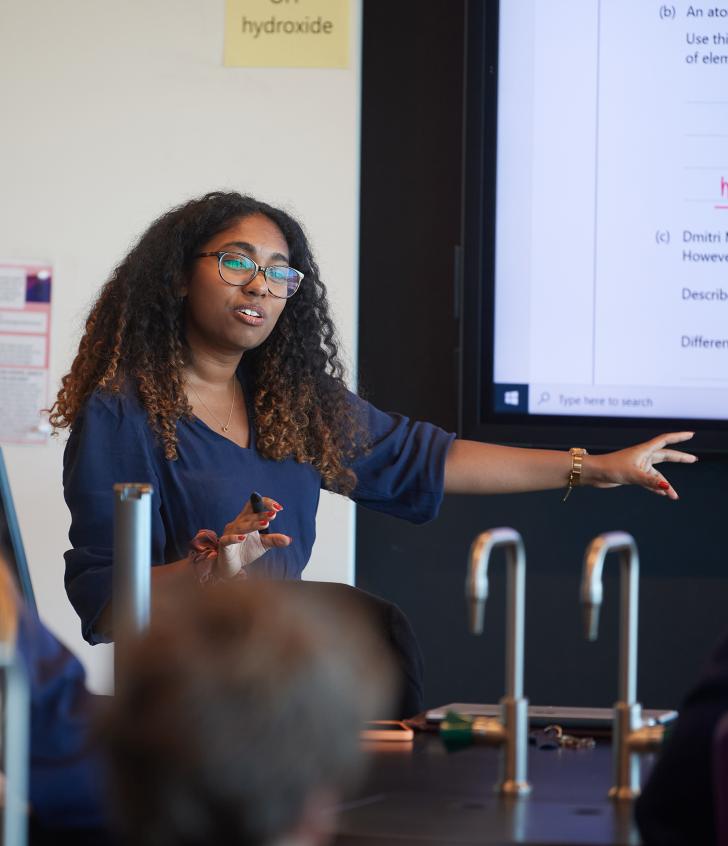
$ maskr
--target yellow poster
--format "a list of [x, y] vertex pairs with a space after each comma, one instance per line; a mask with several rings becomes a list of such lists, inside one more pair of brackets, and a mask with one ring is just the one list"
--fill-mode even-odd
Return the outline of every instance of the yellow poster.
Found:
[[278, 67], [345, 68], [349, 62], [349, 0], [226, 0], [224, 64], [231, 67]]

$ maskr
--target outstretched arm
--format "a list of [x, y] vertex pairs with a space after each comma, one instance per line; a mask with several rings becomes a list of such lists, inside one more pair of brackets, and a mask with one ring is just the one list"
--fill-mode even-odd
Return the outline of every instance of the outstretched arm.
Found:
[[[450, 493], [491, 494], [524, 492], [566, 487], [572, 467], [572, 459], [567, 451], [560, 451], [509, 447], [464, 440], [455, 440], [450, 449], [445, 466], [445, 492]], [[669, 448], [669, 445], [689, 440], [693, 435], [690, 431], [662, 435], [644, 443], [610, 453], [584, 457], [580, 484], [601, 487], [612, 487], [625, 484], [635, 484], [672, 499], [678, 499], [676, 491], [654, 465], [664, 462], [694, 463], [698, 459], [693, 455]]]

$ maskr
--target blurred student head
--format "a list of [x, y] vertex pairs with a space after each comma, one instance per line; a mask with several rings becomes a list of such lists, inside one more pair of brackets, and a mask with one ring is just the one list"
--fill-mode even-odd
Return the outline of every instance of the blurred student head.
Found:
[[154, 610], [151, 630], [125, 652], [125, 675], [102, 726], [110, 756], [112, 793], [122, 841], [137, 846], [200, 846], [204, 844], [247, 846], [307, 846], [326, 842], [331, 828], [333, 806], [355, 783], [362, 767], [359, 734], [362, 723], [380, 710], [390, 695], [392, 669], [388, 652], [354, 607], [329, 604], [279, 582], [250, 581], [223, 585], [173, 598]]

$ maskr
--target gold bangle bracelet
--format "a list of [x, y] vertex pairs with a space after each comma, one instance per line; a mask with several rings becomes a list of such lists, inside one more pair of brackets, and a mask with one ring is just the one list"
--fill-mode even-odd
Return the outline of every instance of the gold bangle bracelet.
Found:
[[571, 469], [569, 475], [567, 489], [562, 501], [565, 502], [568, 498], [573, 488], [579, 486], [581, 482], [583, 459], [588, 453], [586, 449], [578, 447], [572, 447], [569, 451], [572, 460]]

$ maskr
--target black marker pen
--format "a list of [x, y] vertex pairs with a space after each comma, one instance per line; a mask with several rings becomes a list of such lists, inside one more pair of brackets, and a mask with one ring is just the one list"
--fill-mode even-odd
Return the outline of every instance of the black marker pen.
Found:
[[[263, 501], [263, 499], [260, 494], [254, 491], [250, 496], [250, 503], [254, 512], [258, 514], [267, 512], [269, 510]], [[269, 533], [269, 527], [258, 529], [259, 534], [264, 534]]]

